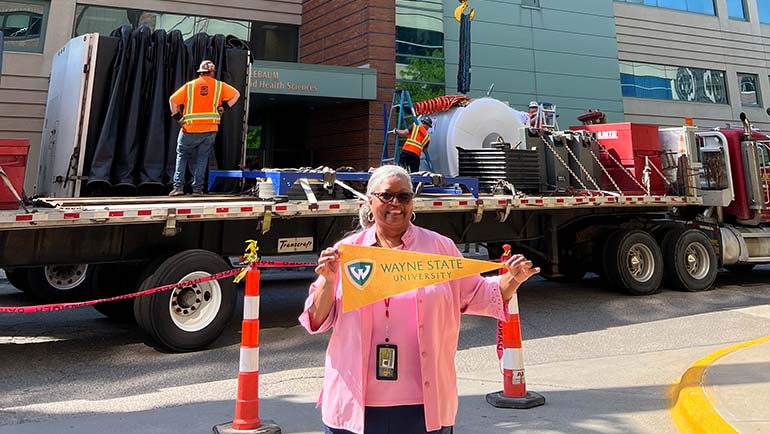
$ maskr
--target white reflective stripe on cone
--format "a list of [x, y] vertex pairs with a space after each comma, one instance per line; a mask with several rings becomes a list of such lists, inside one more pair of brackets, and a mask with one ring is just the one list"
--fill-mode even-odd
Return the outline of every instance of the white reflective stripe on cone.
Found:
[[523, 358], [523, 354], [521, 348], [506, 348], [503, 350], [502, 365], [503, 369], [510, 370], [524, 370]]
[[517, 296], [514, 292], [514, 294], [509, 301], [508, 306], [508, 313], [511, 314], [518, 314], [519, 312], [519, 308], [517, 298]]
[[259, 319], [260, 296], [244, 296], [244, 309], [243, 320], [250, 320]]
[[244, 373], [249, 372], [259, 372], [259, 347], [240, 347], [240, 360], [239, 371]]

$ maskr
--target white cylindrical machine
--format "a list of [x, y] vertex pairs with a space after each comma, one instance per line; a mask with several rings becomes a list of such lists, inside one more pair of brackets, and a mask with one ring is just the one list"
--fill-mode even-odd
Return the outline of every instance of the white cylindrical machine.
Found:
[[458, 147], [469, 149], [491, 148], [493, 142], [498, 142], [500, 137], [505, 142], [514, 144], [520, 141], [522, 123], [518, 112], [500, 101], [492, 98], [481, 98], [474, 100], [464, 107], [457, 107], [445, 112], [433, 114], [433, 127], [431, 131], [431, 141], [428, 149], [434, 172], [454, 177], [459, 175]]

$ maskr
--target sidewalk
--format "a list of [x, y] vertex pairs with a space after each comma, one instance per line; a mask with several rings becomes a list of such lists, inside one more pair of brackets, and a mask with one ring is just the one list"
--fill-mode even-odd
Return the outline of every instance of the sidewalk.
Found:
[[751, 433], [770, 433], [770, 336], [723, 349], [703, 358], [691, 366], [682, 377], [682, 381], [672, 389], [675, 405], [672, 412], [677, 423], [683, 430], [690, 432]]
[[[543, 394], [547, 400], [544, 406], [526, 410], [497, 409], [486, 403], [485, 395], [502, 389], [502, 376], [494, 360], [489, 356], [494, 354], [494, 347], [482, 347], [463, 350], [466, 360], [475, 360], [474, 353], [483, 354], [488, 361], [474, 366], [458, 365], [458, 379], [460, 407], [455, 432], [459, 434], [561, 433], [584, 434], [601, 432], [612, 433], [678, 433], [670, 412], [670, 403], [667, 393], [672, 381], [685, 371], [690, 363], [703, 355], [718, 350], [716, 346], [606, 357], [586, 357], [582, 359], [527, 365], [527, 389]], [[54, 421], [7, 426], [0, 426], [0, 434], [76, 433], [81, 434], [134, 434], [138, 433], [171, 434], [211, 434], [213, 425], [232, 420], [234, 412], [235, 379], [159, 390], [153, 393], [98, 402], [99, 412], [82, 415], [71, 415], [94, 405], [87, 401], [49, 403], [8, 410], [34, 414], [58, 415]], [[284, 433], [313, 434], [322, 432], [319, 410], [314, 407], [322, 382], [322, 367], [260, 374], [260, 417], [276, 421]], [[182, 394], [197, 398], [185, 405], [168, 406], [173, 397]]]

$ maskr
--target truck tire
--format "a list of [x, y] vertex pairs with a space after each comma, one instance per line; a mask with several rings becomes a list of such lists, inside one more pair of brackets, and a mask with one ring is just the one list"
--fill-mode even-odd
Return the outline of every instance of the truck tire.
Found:
[[660, 292], [660, 286], [663, 276], [663, 260], [661, 250], [652, 236], [642, 230], [628, 230], [614, 233], [608, 240], [603, 256], [603, 268], [605, 276], [603, 276], [612, 287], [621, 289], [632, 295], [650, 295]]
[[24, 268], [10, 268], [8, 269], [4, 269], [8, 282], [15, 288], [20, 291], [25, 292], [29, 291], [28, 270]]
[[[220, 336], [231, 317], [236, 303], [237, 293], [233, 280], [229, 278], [216, 281], [205, 282], [195, 286], [160, 292], [136, 298], [134, 302], [134, 315], [139, 326], [146, 331], [155, 342], [172, 351], [181, 352], [195, 351], [207, 347]], [[138, 290], [144, 290], [164, 285], [202, 277], [228, 270], [232, 267], [221, 257], [208, 251], [195, 249], [181, 252], [163, 261], [140, 285]]]
[[664, 278], [667, 284], [675, 289], [693, 292], [697, 292], [712, 289], [718, 270], [716, 254], [709, 238], [701, 231], [694, 229], [678, 229], [670, 231], [666, 234], [661, 245], [664, 257]]
[[62, 302], [81, 301], [88, 299], [93, 293], [92, 289], [96, 279], [96, 267], [88, 264], [79, 264], [75, 265], [58, 265], [30, 268], [28, 272], [28, 288], [27, 292], [43, 302], [54, 303]]
[[734, 265], [729, 265], [725, 266], [725, 269], [732, 273], [738, 274], [745, 273], [749, 272], [753, 270], [755, 266], [755, 264], [732, 264]]

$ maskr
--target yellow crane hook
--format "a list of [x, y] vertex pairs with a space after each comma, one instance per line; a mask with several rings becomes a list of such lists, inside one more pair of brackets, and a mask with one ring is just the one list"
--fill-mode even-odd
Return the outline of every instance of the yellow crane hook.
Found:
[[[469, 6], [467, 0], [459, 0], [460, 4], [454, 11], [454, 16], [456, 21], [460, 22], [461, 17], [467, 8], [468, 10]], [[472, 22], [475, 16], [475, 9], [470, 7], [469, 17]]]

